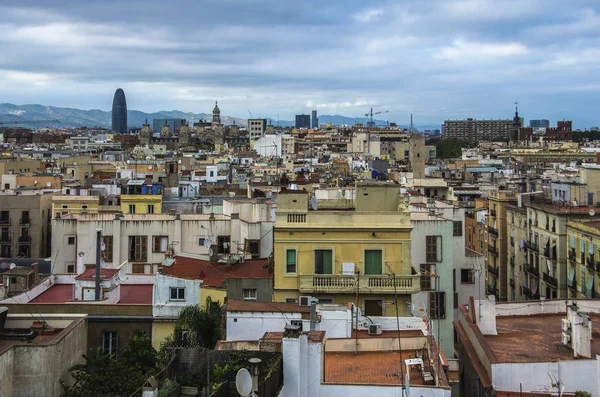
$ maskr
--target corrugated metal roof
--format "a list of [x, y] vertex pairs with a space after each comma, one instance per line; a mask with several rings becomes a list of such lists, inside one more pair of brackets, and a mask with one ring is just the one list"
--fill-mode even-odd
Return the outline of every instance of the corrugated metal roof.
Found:
[[499, 171], [498, 168], [494, 167], [466, 167], [466, 171], [469, 172], [473, 173], [476, 172], [497, 172]]

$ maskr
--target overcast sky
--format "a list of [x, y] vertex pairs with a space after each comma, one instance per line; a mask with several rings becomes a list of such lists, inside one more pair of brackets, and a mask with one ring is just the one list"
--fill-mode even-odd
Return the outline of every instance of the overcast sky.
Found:
[[336, 114], [361, 117], [371, 108], [390, 111], [382, 118], [406, 124], [412, 112], [417, 123], [437, 123], [449, 118], [509, 118], [514, 112], [514, 102], [518, 99], [521, 116], [529, 118], [572, 119], [578, 129], [600, 124], [600, 0], [427, 0], [391, 1], [265, 0], [139, 1], [3, 0], [0, 9], [0, 102], [26, 103], [109, 110], [115, 88], [124, 88], [129, 108], [148, 112], [167, 110], [210, 112], [216, 99], [223, 114], [247, 118], [249, 108], [253, 115], [291, 120], [295, 114], [317, 109], [320, 114]]

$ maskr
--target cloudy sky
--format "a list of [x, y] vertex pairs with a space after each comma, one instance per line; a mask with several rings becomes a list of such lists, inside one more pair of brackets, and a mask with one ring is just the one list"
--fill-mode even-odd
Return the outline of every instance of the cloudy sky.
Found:
[[512, 116], [516, 99], [524, 118], [572, 119], [578, 129], [600, 124], [600, 0], [409, 0], [405, 1], [331, 0], [239, 0], [165, 1], [3, 0], [0, 9], [0, 102], [27, 103], [109, 110], [115, 88], [124, 88], [129, 108], [148, 112], [166, 110], [209, 112], [217, 98], [223, 114], [247, 118], [249, 108], [253, 115], [291, 120], [295, 114], [317, 109], [320, 114], [339, 114], [359, 118], [371, 108], [390, 111], [383, 119], [407, 124], [411, 111], [418, 123], [437, 123], [449, 118], [506, 118]]

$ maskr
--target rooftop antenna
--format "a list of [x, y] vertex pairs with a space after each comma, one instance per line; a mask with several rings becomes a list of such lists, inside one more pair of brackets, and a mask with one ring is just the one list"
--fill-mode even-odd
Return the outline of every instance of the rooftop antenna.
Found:
[[314, 211], [317, 211], [318, 207], [317, 209], [317, 200], [315, 196], [312, 196], [311, 199], [311, 206]]

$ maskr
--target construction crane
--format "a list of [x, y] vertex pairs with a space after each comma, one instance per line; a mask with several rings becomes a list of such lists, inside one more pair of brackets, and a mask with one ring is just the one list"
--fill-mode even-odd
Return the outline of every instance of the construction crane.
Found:
[[370, 117], [370, 121], [368, 123], [368, 127], [372, 128], [375, 126], [373, 122], [373, 115], [388, 113], [389, 113], [389, 110], [373, 112], [373, 108], [371, 108], [370, 111], [370, 113], [365, 114], [365, 117]]
[[7, 125], [14, 124], [12, 125], [21, 124], [41, 124], [46, 123], [50, 124], [59, 122], [59, 120], [53, 119], [49, 120], [32, 120], [6, 121], [4, 122], [0, 121], [0, 125]]
[[253, 119], [254, 118], [250, 110], [248, 108], [248, 113], [250, 114], [250, 118]]

